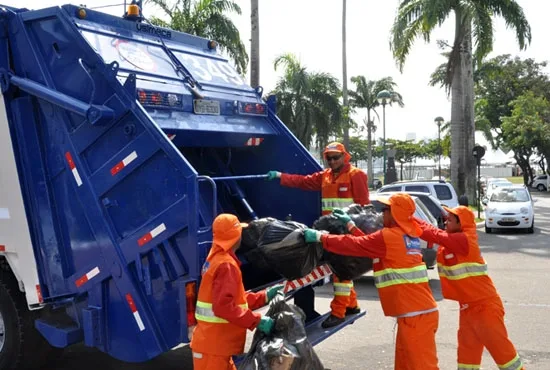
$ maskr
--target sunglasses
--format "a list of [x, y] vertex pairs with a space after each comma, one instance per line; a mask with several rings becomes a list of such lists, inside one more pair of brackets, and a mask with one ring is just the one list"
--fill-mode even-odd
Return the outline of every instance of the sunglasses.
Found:
[[336, 161], [342, 158], [342, 155], [338, 155], [336, 156], [326, 156], [326, 160], [329, 161]]

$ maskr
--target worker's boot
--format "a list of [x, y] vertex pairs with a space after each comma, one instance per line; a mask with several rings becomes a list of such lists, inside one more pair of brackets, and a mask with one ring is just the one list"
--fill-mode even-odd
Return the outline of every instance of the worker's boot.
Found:
[[345, 316], [346, 314], [346, 316], [350, 315], [359, 314], [361, 311], [359, 307], [357, 306], [353, 308], [350, 307], [346, 308]]
[[343, 318], [339, 318], [335, 316], [331, 315], [321, 324], [322, 328], [328, 328], [336, 326], [344, 322], [346, 320]]

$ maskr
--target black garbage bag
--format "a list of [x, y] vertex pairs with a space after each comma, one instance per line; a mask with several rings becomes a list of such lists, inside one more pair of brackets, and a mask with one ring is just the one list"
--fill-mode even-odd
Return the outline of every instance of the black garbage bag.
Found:
[[268, 217], [266, 218], [262, 218], [249, 222], [248, 227], [244, 228], [242, 232], [242, 238], [241, 245], [238, 251], [243, 254], [247, 252], [252, 249], [256, 248], [260, 237], [265, 227], [277, 219]]
[[278, 360], [282, 358], [293, 358], [290, 370], [324, 370], [324, 367], [307, 338], [305, 327], [305, 314], [300, 308], [285, 301], [283, 294], [278, 294], [272, 301], [266, 315], [274, 319], [275, 323], [273, 332], [268, 336], [257, 330], [254, 335], [250, 350], [241, 364], [239, 364], [238, 370], [267, 370], [283, 368], [287, 369], [290, 367], [274, 366], [273, 364], [279, 362]]
[[[347, 256], [325, 251], [323, 258], [329, 265], [334, 274], [342, 280], [352, 280], [364, 274], [372, 269], [372, 259], [365, 257], [357, 257]], [[383, 226], [383, 219], [381, 214], [377, 213], [374, 206], [370, 205], [363, 207], [357, 205], [353, 205], [348, 208], [351, 212], [347, 212], [358, 228], [362, 230], [365, 234], [369, 234], [381, 229]], [[327, 225], [331, 226], [340, 223], [331, 215], [327, 215], [320, 218], [313, 226], [316, 230], [325, 230], [332, 234], [349, 234], [348, 230], [344, 227], [342, 232], [333, 232], [339, 230], [335, 228], [325, 229], [321, 227]], [[361, 212], [356, 212], [359, 207], [361, 208]], [[331, 216], [333, 221], [328, 220]], [[324, 217], [326, 221], [321, 221]], [[348, 211], [348, 209], [343, 210]]]
[[323, 254], [323, 247], [318, 243], [312, 243], [306, 244], [303, 234], [306, 225], [292, 221], [284, 221], [276, 220], [269, 223], [265, 226], [259, 239], [257, 248], [251, 250], [245, 254], [245, 258], [251, 263], [259, 267], [267, 267], [275, 271], [287, 279], [292, 280], [305, 276], [318, 266]]

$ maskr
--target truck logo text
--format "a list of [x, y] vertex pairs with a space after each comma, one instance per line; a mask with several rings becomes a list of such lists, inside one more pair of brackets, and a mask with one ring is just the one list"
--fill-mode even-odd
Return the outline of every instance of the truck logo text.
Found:
[[171, 31], [160, 28], [145, 24], [140, 23], [136, 23], [136, 27], [138, 31], [170, 39], [171, 37]]

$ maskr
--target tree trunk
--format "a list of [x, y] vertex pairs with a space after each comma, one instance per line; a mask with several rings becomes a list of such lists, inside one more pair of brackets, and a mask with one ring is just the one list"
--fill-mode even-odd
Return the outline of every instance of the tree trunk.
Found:
[[251, 41], [250, 76], [250, 83], [253, 88], [259, 86], [260, 74], [260, 54], [259, 25], [259, 10], [258, 4], [259, 0], [251, 0]]
[[460, 11], [455, 11], [456, 19], [455, 39], [454, 48], [459, 48], [457, 52], [453, 70], [451, 91], [452, 95], [451, 122], [451, 164], [451, 181], [458, 195], [467, 195], [470, 203], [476, 199], [476, 164], [472, 152], [475, 142], [474, 107], [474, 95], [471, 20], [467, 16], [464, 20]]
[[370, 110], [368, 110], [367, 113], [367, 138], [368, 142], [367, 151], [367, 165], [368, 181], [368, 185], [369, 187], [373, 187], [374, 174], [373, 168], [372, 147], [372, 133], [373, 123], [371, 122], [370, 115]]
[[343, 134], [344, 145], [347, 149], [349, 146], [349, 113], [346, 108], [348, 107], [347, 72], [347, 64], [346, 41], [346, 18], [347, 0], [343, 0], [342, 25], [342, 56], [343, 80], [342, 85], [343, 99], [343, 103], [346, 116], [344, 121]]
[[403, 169], [404, 163], [402, 162], [400, 162], [400, 180], [403, 181]]

